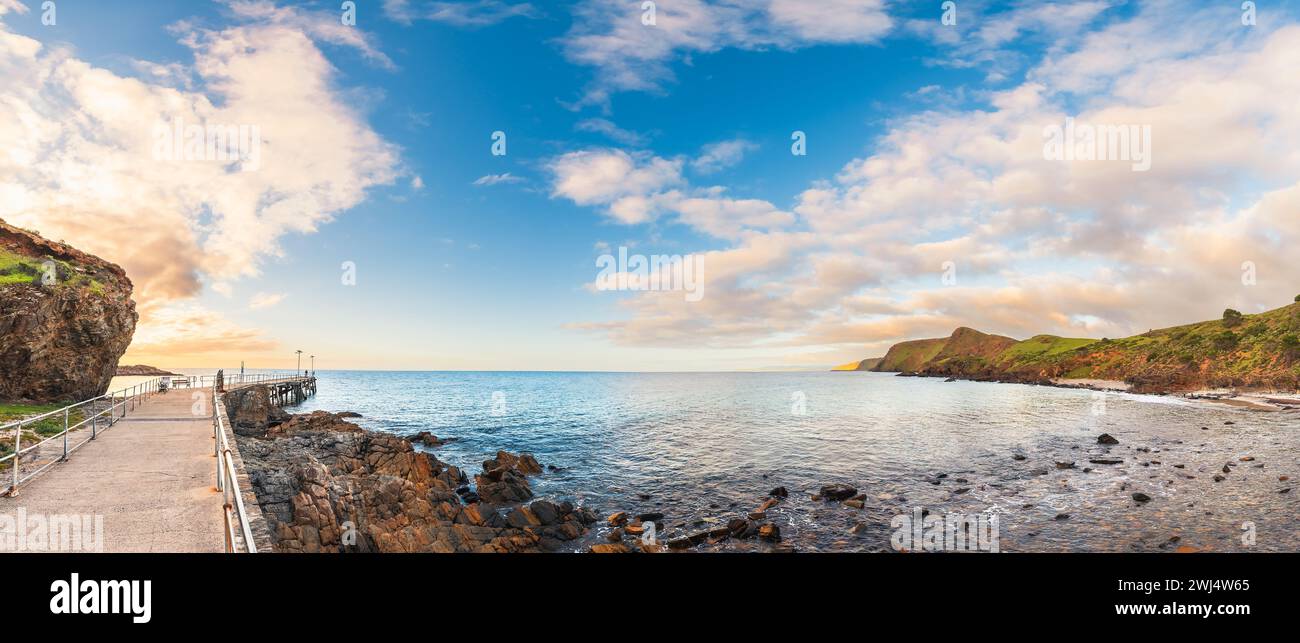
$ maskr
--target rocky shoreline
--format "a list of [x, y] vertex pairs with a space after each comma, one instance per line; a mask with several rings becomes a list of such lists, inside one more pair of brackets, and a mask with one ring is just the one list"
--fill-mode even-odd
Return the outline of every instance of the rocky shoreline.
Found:
[[[1122, 430], [1036, 448], [1032, 442], [988, 457], [1007, 461], [990, 472], [969, 465], [918, 473], [925, 483], [876, 485], [861, 479], [809, 481], [763, 491], [770, 484], [793, 484], [775, 472], [731, 497], [689, 502], [619, 488], [596, 505], [535, 496], [536, 479], [565, 471], [525, 453], [496, 452], [472, 473], [440, 460], [434, 453], [449, 440], [423, 432], [408, 438], [364, 429], [348, 420], [357, 414], [324, 412], [290, 415], [272, 405], [265, 393], [254, 387], [227, 393], [226, 404], [254, 495], [273, 535], [275, 552], [589, 552], [596, 553], [890, 551], [890, 519], [920, 506], [937, 511], [980, 513], [990, 504], [1004, 505], [1004, 548], [1028, 551], [1051, 550], [1065, 537], [1044, 524], [1095, 527], [1095, 510], [1140, 534], [1124, 544], [1138, 550], [1178, 547], [1213, 551], [1223, 548], [1212, 523], [1223, 508], [1198, 496], [1226, 489], [1241, 494], [1248, 483], [1257, 502], [1288, 497], [1291, 472], [1267, 448], [1229, 447], [1212, 456], [1210, 425], [1196, 427], [1197, 435], [1150, 436]], [[1060, 493], [1087, 488], [1089, 494], [1058, 507]], [[1172, 533], [1153, 546], [1147, 531]], [[1263, 472], [1266, 461], [1282, 470]]]
[[[482, 463], [481, 472], [471, 475], [414, 446], [437, 447], [455, 438], [441, 439], [426, 432], [407, 438], [365, 429], [349, 421], [359, 414], [318, 411], [294, 416], [274, 406], [265, 387], [254, 386], [227, 392], [224, 402], [253, 491], [273, 538], [275, 553], [365, 552], [502, 553], [585, 551], [592, 553], [651, 553], [711, 549], [729, 541], [751, 543], [765, 551], [792, 552], [794, 547], [782, 543], [781, 528], [769, 514], [790, 496], [784, 487], [774, 488], [748, 512], [718, 508], [735, 516], [669, 524], [662, 512], [615, 511], [602, 520], [590, 507], [576, 507], [570, 502], [535, 498], [529, 479], [548, 470], [530, 454], [500, 451]], [[844, 485], [827, 485], [812, 499], [861, 504], [865, 496]], [[592, 532], [602, 522], [600, 535]]]
[[560, 551], [585, 534], [597, 518], [590, 510], [567, 503], [534, 498], [527, 477], [541, 472], [541, 466], [531, 455], [500, 452], [484, 463], [471, 488], [469, 476], [456, 467], [439, 461], [433, 454], [415, 450], [411, 441], [397, 436], [363, 429], [341, 415], [322, 411], [292, 416], [272, 405], [265, 387], [251, 387], [227, 393], [225, 403], [252, 487], [273, 536], [276, 552], [373, 552], [496, 553]]
[[1255, 410], [1300, 410], [1300, 393], [1282, 390], [1264, 389], [1205, 390], [1183, 391], [1154, 389], [1150, 390], [1141, 390], [1126, 382], [1116, 380], [1047, 378], [1025, 378], [1013, 376], [987, 377], [967, 377], [921, 372], [896, 372], [895, 377], [939, 378], [946, 382], [963, 381], [1006, 384], [1015, 384], [1089, 390], [1102, 392], [1127, 393], [1161, 396], [1176, 396], [1190, 400], [1227, 404]]
[[181, 376], [181, 374], [171, 372], [148, 365], [119, 365], [116, 369], [115, 376], [121, 377], [126, 376], [138, 377], [141, 376], [155, 376], [159, 377], [174, 376]]

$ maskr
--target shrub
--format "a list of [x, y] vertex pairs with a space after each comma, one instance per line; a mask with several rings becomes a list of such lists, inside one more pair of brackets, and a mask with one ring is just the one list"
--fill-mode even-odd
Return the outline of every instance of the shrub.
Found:
[[1215, 348], [1219, 350], [1229, 350], [1235, 347], [1238, 342], [1238, 336], [1234, 333], [1230, 331], [1223, 331], [1215, 336], [1213, 342]]
[[1239, 311], [1230, 308], [1224, 310], [1223, 317], [1224, 324], [1230, 327], [1233, 327], [1241, 323], [1243, 316]]
[[1300, 359], [1300, 338], [1294, 333], [1287, 333], [1281, 337], [1280, 341], [1282, 348], [1282, 357], [1289, 362], [1294, 362]]
[[1294, 300], [1296, 302], [1300, 302], [1300, 295], [1297, 295]]

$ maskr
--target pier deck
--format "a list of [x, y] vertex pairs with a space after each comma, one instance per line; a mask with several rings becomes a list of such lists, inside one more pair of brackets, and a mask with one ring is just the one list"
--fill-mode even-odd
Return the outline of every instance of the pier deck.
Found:
[[[210, 388], [172, 390], [151, 398], [67, 459], [20, 488], [16, 497], [0, 497], [0, 513], [16, 518], [21, 507], [28, 518], [89, 515], [103, 517], [102, 543], [104, 552], [223, 552], [225, 547], [222, 494], [215, 489], [215, 461]], [[43, 545], [30, 545], [23, 550], [40, 552], [51, 548]]]

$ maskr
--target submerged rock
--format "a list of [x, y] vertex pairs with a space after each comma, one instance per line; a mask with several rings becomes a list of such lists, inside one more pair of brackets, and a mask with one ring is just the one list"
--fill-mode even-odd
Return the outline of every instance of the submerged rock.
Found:
[[850, 486], [843, 484], [836, 483], [822, 486], [819, 494], [821, 498], [830, 501], [838, 501], [851, 498], [857, 494], [857, 490]]
[[435, 435], [428, 431], [422, 431], [409, 438], [412, 442], [432, 447], [438, 447], [455, 440], [455, 438], [440, 439]]

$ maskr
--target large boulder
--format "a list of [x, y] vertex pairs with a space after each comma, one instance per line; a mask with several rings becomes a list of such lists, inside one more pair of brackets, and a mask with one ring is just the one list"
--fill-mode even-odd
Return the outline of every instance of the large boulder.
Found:
[[265, 385], [256, 385], [238, 388], [224, 393], [223, 399], [232, 428], [236, 434], [263, 437], [268, 431], [290, 419], [290, 415], [276, 406], [272, 401], [269, 388]]
[[26, 400], [40, 402], [87, 399], [106, 392], [119, 360], [130, 344], [138, 317], [131, 297], [133, 285], [119, 266], [0, 221], [0, 400]]

